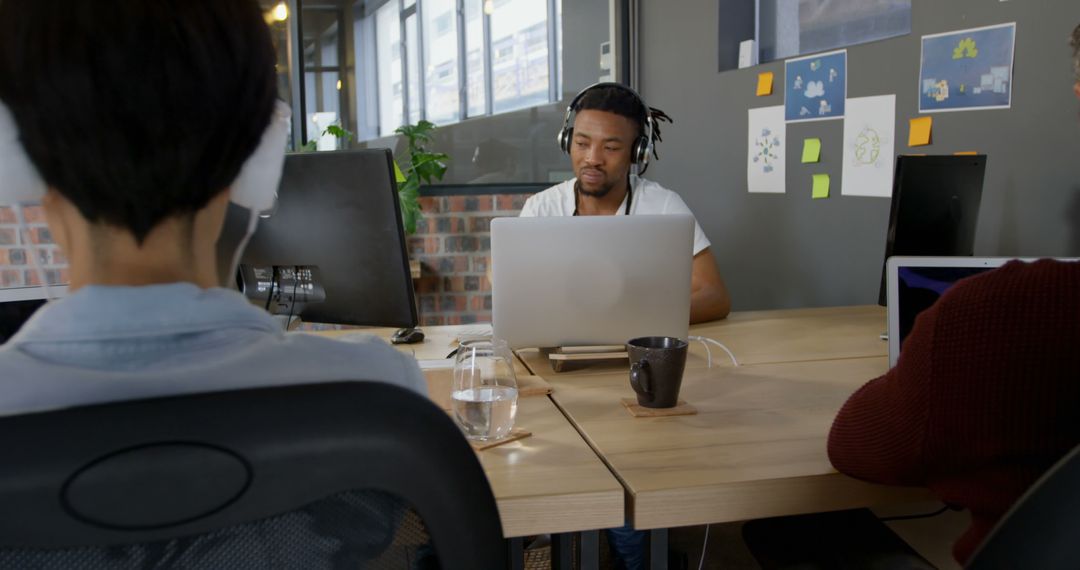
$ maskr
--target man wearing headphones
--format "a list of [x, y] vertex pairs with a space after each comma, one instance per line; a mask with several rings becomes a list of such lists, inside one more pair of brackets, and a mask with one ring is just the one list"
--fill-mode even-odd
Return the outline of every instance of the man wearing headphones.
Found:
[[[628, 87], [613, 83], [600, 83], [587, 88], [577, 95], [568, 108], [564, 127], [558, 135], [558, 144], [570, 156], [576, 178], [548, 189], [529, 198], [520, 215], [525, 217], [540, 216], [674, 214], [692, 214], [679, 195], [654, 182], [630, 173], [636, 163], [644, 174], [651, 156], [658, 158], [653, 144], [661, 139], [657, 121], [671, 119], [661, 111], [648, 107], [637, 93]], [[695, 323], [725, 318], [730, 310], [730, 298], [707, 239], [695, 220], [690, 321]]]
[[238, 292], [217, 288], [216, 245], [229, 199], [257, 213], [272, 203], [281, 172], [289, 116], [277, 99], [274, 49], [262, 14], [255, 0], [202, 0], [185, 2], [36, 0], [0, 2], [0, 202], [19, 214], [21, 203], [41, 201], [51, 234], [70, 262], [69, 297], [45, 304], [0, 351], [0, 416], [102, 402], [250, 387], [365, 378], [399, 384], [420, 392], [427, 391], [416, 362], [379, 341], [346, 343], [308, 335], [286, 334], [272, 317], [248, 303]]

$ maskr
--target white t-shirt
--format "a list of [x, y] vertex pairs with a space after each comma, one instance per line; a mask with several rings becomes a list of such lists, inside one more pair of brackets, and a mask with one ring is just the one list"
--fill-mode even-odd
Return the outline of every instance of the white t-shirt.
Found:
[[[631, 174], [630, 180], [632, 197], [629, 214], [634, 215], [667, 214], [693, 214], [678, 194], [661, 186], [657, 183]], [[577, 208], [574, 187], [576, 179], [571, 179], [532, 196], [526, 202], [519, 216], [526, 217], [572, 216]], [[693, 255], [696, 255], [711, 245], [695, 218]], [[618, 209], [619, 215], [626, 211], [626, 197]]]

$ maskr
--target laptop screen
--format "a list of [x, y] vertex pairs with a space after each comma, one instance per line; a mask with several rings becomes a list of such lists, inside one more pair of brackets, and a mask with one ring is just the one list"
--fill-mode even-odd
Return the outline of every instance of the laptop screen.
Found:
[[929, 307], [959, 280], [991, 270], [996, 267], [934, 267], [900, 266], [897, 269], [897, 301], [898, 305], [900, 350], [902, 350], [904, 341], [911, 330], [918, 315]]

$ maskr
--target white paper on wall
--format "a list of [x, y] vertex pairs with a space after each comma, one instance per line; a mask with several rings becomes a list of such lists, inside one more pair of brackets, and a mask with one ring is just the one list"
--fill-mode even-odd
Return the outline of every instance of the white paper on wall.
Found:
[[748, 190], [752, 193], [784, 193], [786, 186], [785, 152], [786, 144], [786, 126], [783, 106], [749, 109]]
[[846, 104], [841, 195], [891, 198], [892, 190], [895, 139], [895, 95], [847, 99]]

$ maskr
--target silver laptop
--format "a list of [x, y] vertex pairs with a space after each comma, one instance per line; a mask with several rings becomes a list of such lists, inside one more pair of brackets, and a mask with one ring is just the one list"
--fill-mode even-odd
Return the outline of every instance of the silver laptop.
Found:
[[[890, 368], [896, 365], [905, 340], [914, 325], [917, 316], [931, 305], [959, 280], [989, 271], [1017, 258], [997, 257], [910, 257], [896, 256], [888, 258], [886, 267], [888, 320], [889, 364]], [[1020, 261], [1034, 262], [1036, 258], [1025, 258]], [[1064, 262], [1076, 260], [1058, 258]]]
[[643, 215], [571, 217], [503, 218], [492, 220], [493, 334], [515, 348], [602, 345], [620, 345], [633, 338], [643, 336], [670, 336], [685, 339], [689, 333], [690, 287], [694, 222], [691, 215]]

